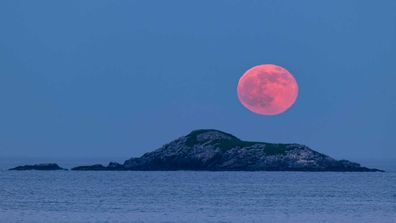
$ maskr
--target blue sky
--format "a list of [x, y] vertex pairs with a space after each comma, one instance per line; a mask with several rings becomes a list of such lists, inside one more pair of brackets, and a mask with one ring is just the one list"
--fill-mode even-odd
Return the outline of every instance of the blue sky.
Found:
[[[376, 1], [235, 1], [104, 1], [100, 0], [72, 1], [31, 1], [3, 0], [0, 4], [0, 156], [99, 157], [113, 156], [129, 158], [153, 150], [165, 143], [198, 128], [214, 128], [229, 132], [245, 140], [276, 142], [298, 142], [338, 158], [396, 158], [396, 95], [395, 91], [396, 69], [396, 2], [391, 0]], [[240, 76], [252, 66], [268, 63], [283, 66], [293, 74], [299, 84], [299, 97], [291, 109], [279, 116], [260, 116], [246, 110], [237, 100], [236, 85]]]

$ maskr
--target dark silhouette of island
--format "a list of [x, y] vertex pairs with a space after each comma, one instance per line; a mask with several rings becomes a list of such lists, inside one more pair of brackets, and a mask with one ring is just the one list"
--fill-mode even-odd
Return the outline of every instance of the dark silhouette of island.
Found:
[[8, 169], [11, 170], [15, 170], [19, 171], [28, 170], [38, 170], [42, 171], [59, 170], [68, 170], [61, 167], [57, 164], [53, 163], [45, 163], [41, 164], [29, 165], [18, 166], [14, 168]]
[[210, 129], [204, 129], [202, 130], [196, 130], [185, 136], [179, 138], [171, 142], [152, 152], [149, 152], [140, 157], [127, 160], [122, 164], [112, 162], [105, 166], [99, 164], [88, 166], [80, 166], [72, 168], [72, 170], [85, 171], [122, 171], [131, 170], [154, 171], [191, 170], [214, 171], [321, 171], [364, 172], [384, 172], [381, 170], [363, 167], [359, 164], [345, 160], [337, 160], [328, 156], [315, 151], [303, 145], [297, 144], [275, 144], [271, 143], [243, 141], [232, 135], [218, 130]]

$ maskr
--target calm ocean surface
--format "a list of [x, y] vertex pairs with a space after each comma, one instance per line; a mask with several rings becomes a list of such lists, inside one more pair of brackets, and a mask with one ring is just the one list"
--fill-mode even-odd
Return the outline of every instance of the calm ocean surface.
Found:
[[66, 171], [44, 172], [35, 171], [17, 172], [0, 170], [0, 223], [27, 222], [47, 223], [68, 222], [189, 222], [280, 222], [306, 223], [363, 222], [396, 223], [396, 172], [376, 173], [318, 173], [286, 172], [192, 172], [188, 171], [166, 172], [80, 172]]

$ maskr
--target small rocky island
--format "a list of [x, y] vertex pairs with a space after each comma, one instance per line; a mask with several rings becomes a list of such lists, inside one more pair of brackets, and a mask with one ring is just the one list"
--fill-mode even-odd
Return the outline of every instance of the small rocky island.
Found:
[[100, 165], [82, 166], [72, 168], [72, 170], [87, 171], [120, 171], [131, 170], [154, 171], [187, 170], [226, 171], [324, 171], [375, 172], [380, 170], [363, 167], [359, 164], [345, 160], [337, 160], [328, 156], [315, 151], [303, 145], [297, 144], [278, 144], [258, 142], [243, 141], [232, 135], [218, 130], [207, 129], [205, 130], [196, 130], [185, 136], [179, 138], [171, 142], [152, 152], [147, 153], [140, 157], [127, 160], [122, 164], [112, 162], [107, 166]]
[[11, 170], [15, 170], [19, 171], [28, 170], [38, 170], [42, 171], [59, 170], [68, 170], [61, 167], [57, 164], [53, 163], [46, 163], [42, 164], [28, 165], [18, 166], [14, 168], [8, 169]]

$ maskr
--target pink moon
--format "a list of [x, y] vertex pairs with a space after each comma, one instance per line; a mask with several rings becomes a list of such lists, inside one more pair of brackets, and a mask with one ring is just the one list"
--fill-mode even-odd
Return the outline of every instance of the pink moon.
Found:
[[238, 97], [243, 106], [255, 113], [262, 115], [277, 115], [282, 113], [289, 109], [293, 105], [297, 98], [298, 94], [298, 85], [295, 79], [289, 71], [282, 67], [271, 64], [266, 64], [264, 65], [259, 65], [251, 68], [243, 74], [238, 83], [237, 89]]

